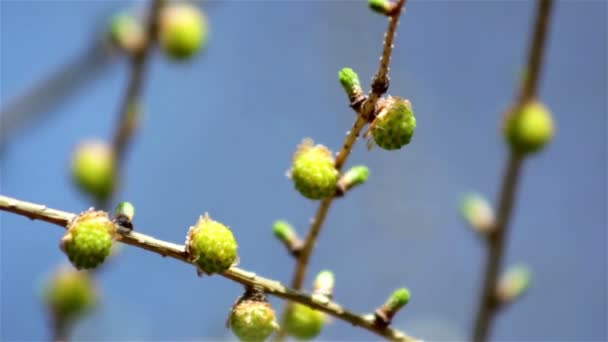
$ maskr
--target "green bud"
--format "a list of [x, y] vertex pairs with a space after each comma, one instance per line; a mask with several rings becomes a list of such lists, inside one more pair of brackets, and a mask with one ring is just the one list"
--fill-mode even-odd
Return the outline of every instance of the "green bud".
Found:
[[397, 97], [389, 97], [381, 100], [378, 112], [370, 127], [370, 131], [373, 136], [375, 143], [380, 147], [387, 150], [394, 150], [399, 149], [410, 143], [415, 131], [416, 125], [416, 119], [410, 101]]
[[348, 191], [354, 187], [362, 184], [366, 182], [369, 176], [369, 169], [363, 165], [359, 165], [361, 166], [356, 166], [350, 169], [344, 174], [342, 176], [339, 181], [339, 188], [344, 192]]
[[314, 292], [322, 294], [328, 296], [332, 295], [335, 283], [335, 278], [333, 273], [329, 270], [322, 270], [316, 277], [314, 281]]
[[97, 299], [97, 293], [90, 273], [76, 270], [70, 267], [63, 267], [55, 273], [46, 285], [44, 292], [44, 300], [55, 320], [62, 322], [70, 321], [79, 317], [94, 307]]
[[277, 220], [273, 225], [273, 232], [275, 236], [276, 237], [280, 240], [284, 242], [291, 241], [296, 235], [294, 228], [287, 222], [282, 220]]
[[227, 323], [239, 340], [245, 342], [260, 342], [264, 341], [279, 328], [274, 311], [263, 292], [257, 289], [248, 289], [243, 296], [238, 299], [231, 312]]
[[408, 303], [410, 298], [410, 291], [406, 288], [401, 288], [393, 292], [393, 293], [388, 300], [385, 305], [388, 311], [395, 313]]
[[539, 100], [532, 100], [524, 105], [520, 109], [510, 113], [506, 118], [504, 132], [508, 143], [513, 151], [523, 154], [532, 154], [541, 150], [553, 138], [555, 129], [551, 112]]
[[508, 269], [501, 279], [498, 286], [498, 296], [502, 302], [511, 302], [520, 297], [526, 292], [530, 285], [532, 276], [531, 270], [525, 265], [520, 264], [509, 267]]
[[133, 205], [129, 202], [120, 202], [115, 209], [115, 217], [122, 216], [131, 221], [133, 220], [135, 212], [135, 209]]
[[193, 5], [185, 3], [174, 3], [163, 7], [160, 16], [160, 44], [168, 55], [174, 59], [183, 60], [187, 59], [192, 56], [199, 50], [206, 45], [208, 37], [207, 21], [205, 17], [197, 7]]
[[391, 11], [393, 7], [393, 4], [388, 0], [368, 0], [368, 4], [370, 8], [371, 9], [375, 12], [379, 13], [380, 14], [388, 15]]
[[197, 265], [199, 276], [204, 272], [209, 275], [216, 273], [222, 273], [235, 264], [238, 259], [238, 245], [231, 230], [226, 226], [218, 221], [212, 220], [208, 214], [201, 216], [195, 225], [190, 227], [186, 242], [186, 250], [188, 253], [191, 261]]
[[479, 194], [475, 193], [469, 193], [463, 197], [461, 205], [461, 212], [463, 217], [472, 228], [479, 232], [488, 232], [492, 227], [494, 223], [494, 212], [491, 206], [487, 200]]
[[342, 86], [349, 97], [352, 98], [362, 95], [363, 93], [357, 73], [353, 69], [345, 67], [339, 71], [339, 80]]
[[300, 340], [310, 340], [316, 337], [322, 330], [326, 322], [325, 314], [319, 311], [302, 304], [294, 303], [289, 306], [286, 312], [285, 326], [284, 327], [288, 334], [295, 337]]
[[295, 188], [304, 196], [310, 199], [317, 200], [329, 197], [334, 195], [336, 191], [338, 179], [338, 172], [335, 168], [334, 163], [334, 158], [331, 151], [326, 147], [322, 145], [315, 145], [311, 139], [305, 139], [298, 147], [293, 159], [293, 166], [291, 172], [291, 177], [294, 182]]
[[94, 269], [104, 262], [110, 253], [116, 236], [116, 227], [115, 223], [111, 221], [106, 212], [89, 210], [80, 214], [71, 221], [67, 227], [67, 231], [63, 237], [60, 246], [67, 256], [72, 264], [78, 269]]
[[113, 191], [115, 184], [115, 156], [112, 147], [103, 141], [95, 140], [82, 143], [78, 146], [75, 151], [72, 158], [72, 175], [75, 182], [79, 188], [93, 197], [98, 200], [104, 200], [108, 198]]
[[118, 48], [126, 52], [133, 53], [139, 50], [144, 46], [146, 38], [145, 31], [140, 20], [130, 13], [120, 13], [112, 17], [110, 24], [110, 28], [109, 33], [111, 42]]

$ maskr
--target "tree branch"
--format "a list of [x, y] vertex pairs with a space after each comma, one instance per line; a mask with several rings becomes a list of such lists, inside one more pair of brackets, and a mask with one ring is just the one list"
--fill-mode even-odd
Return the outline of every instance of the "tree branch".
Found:
[[[297, 260], [296, 270], [292, 282], [291, 286], [299, 290], [303, 285], [307, 270], [310, 257], [316, 241], [335, 196], [322, 200], [317, 211], [310, 228], [300, 255]], [[382, 93], [377, 92], [378, 87], [372, 85], [372, 89], [368, 97], [363, 104], [355, 122], [348, 134], [343, 145], [336, 158], [335, 167], [340, 173], [351, 152], [354, 145], [363, 129], [373, 115], [376, 104]], [[393, 42], [401, 12], [406, 0], [400, 0], [396, 5], [398, 9], [389, 18], [389, 25], [385, 36], [384, 47], [379, 69], [374, 79], [374, 84], [379, 80], [387, 80], [388, 69]]]
[[[493, 321], [501, 306], [496, 296], [497, 286], [503, 259], [511, 215], [515, 200], [524, 157], [512, 150], [505, 167], [499, 198], [497, 215], [494, 227], [490, 230], [486, 240], [487, 254], [481, 297], [473, 329], [473, 341], [478, 342], [487, 341]], [[539, 0], [533, 34], [530, 42], [529, 55], [526, 71], [527, 75], [518, 96], [517, 103], [512, 110], [517, 111], [528, 101], [535, 98], [542, 67], [542, 59], [544, 54], [553, 0]]]
[[[280, 298], [306, 305], [321, 311], [336, 318], [360, 327], [392, 341], [413, 342], [417, 340], [401, 331], [388, 327], [381, 327], [376, 324], [373, 315], [359, 315], [322, 296], [315, 296], [286, 287], [277, 281], [259, 276], [252, 272], [237, 267], [233, 267], [220, 275], [245, 286], [256, 286], [261, 288], [266, 292]], [[55, 209], [42, 205], [0, 195], [0, 210], [51, 223], [66, 228], [69, 222], [77, 216], [76, 214]], [[192, 265], [189, 256], [184, 246], [161, 240], [119, 226], [118, 233], [120, 242], [184, 262]]]

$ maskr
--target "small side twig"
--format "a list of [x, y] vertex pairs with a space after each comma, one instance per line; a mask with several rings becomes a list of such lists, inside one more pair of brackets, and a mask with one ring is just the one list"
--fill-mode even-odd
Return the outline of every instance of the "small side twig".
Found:
[[[314, 296], [285, 286], [277, 281], [259, 276], [252, 272], [236, 267], [232, 267], [223, 273], [222, 276], [248, 287], [254, 287], [261, 288], [267, 293], [283, 299], [303, 304], [324, 312], [336, 318], [360, 327], [391, 341], [412, 342], [418, 341], [401, 331], [390, 327], [382, 328], [375, 325], [372, 315], [363, 315], [355, 313], [347, 309], [323, 296]], [[69, 222], [77, 216], [76, 214], [55, 209], [42, 205], [0, 195], [0, 210], [51, 223], [65, 228]], [[121, 227], [118, 231], [120, 242], [187, 263], [192, 264], [191, 259], [184, 246], [162, 240]]]
[[[498, 203], [498, 208], [494, 227], [489, 230], [486, 241], [487, 253], [486, 264], [484, 273], [481, 297], [473, 329], [472, 340], [476, 342], [487, 341], [493, 321], [501, 306], [500, 302], [496, 296], [496, 292], [506, 243], [510, 220], [516, 196], [518, 184], [524, 159], [524, 155], [511, 151], [505, 167]], [[542, 67], [542, 63], [553, 4], [553, 0], [539, 0], [532, 38], [530, 41], [529, 54], [526, 71], [526, 77], [518, 95], [517, 103], [512, 110], [517, 111], [527, 102], [535, 97], [537, 90]]]

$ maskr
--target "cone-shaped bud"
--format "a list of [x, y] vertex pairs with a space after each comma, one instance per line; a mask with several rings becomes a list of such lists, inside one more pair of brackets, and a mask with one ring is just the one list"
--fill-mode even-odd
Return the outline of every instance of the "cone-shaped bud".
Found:
[[533, 100], [523, 105], [520, 109], [508, 114], [505, 121], [504, 133], [508, 143], [513, 151], [522, 154], [532, 154], [540, 151], [547, 143], [551, 141], [554, 135], [555, 127], [551, 112], [547, 108], [544, 104], [537, 100]]
[[80, 214], [76, 217], [68, 224], [67, 231], [61, 241], [60, 246], [74, 266], [78, 269], [90, 269], [95, 268], [102, 263], [110, 253], [114, 239], [116, 238], [116, 226], [114, 222], [110, 220], [108, 214], [102, 211], [96, 211], [90, 210]]
[[508, 269], [499, 282], [497, 292], [498, 297], [501, 302], [506, 303], [512, 302], [523, 295], [528, 289], [531, 283], [532, 273], [530, 269], [525, 265], [520, 264], [509, 267]]
[[311, 139], [305, 139], [298, 147], [293, 158], [293, 164], [291, 172], [291, 178], [293, 179], [295, 187], [302, 195], [310, 199], [317, 200], [335, 195], [338, 178], [338, 172], [335, 168], [332, 152], [323, 145], [315, 145]]
[[395, 314], [409, 302], [410, 298], [410, 291], [406, 288], [401, 288], [395, 291], [394, 291], [385, 304], [375, 312], [376, 322], [381, 325], [386, 326], [390, 325], [391, 321]]
[[359, 78], [357, 74], [353, 69], [345, 67], [345, 68], [341, 69], [338, 74], [341, 85], [351, 101], [351, 102], [359, 97], [363, 96], [363, 91], [360, 84]]
[[488, 201], [482, 196], [476, 193], [469, 193], [464, 195], [461, 204], [461, 212], [463, 217], [474, 230], [480, 232], [485, 233], [491, 230], [493, 226], [495, 218], [494, 211]]
[[274, 221], [273, 228], [273, 232], [276, 238], [281, 241], [292, 255], [296, 255], [303, 244], [297, 233], [291, 224], [287, 222], [282, 220]]
[[240, 341], [249, 342], [259, 342], [264, 341], [273, 333], [278, 330], [279, 326], [276, 321], [275, 312], [266, 298], [264, 293], [257, 289], [248, 289], [243, 296], [239, 298], [234, 306], [228, 319], [228, 325]]
[[392, 2], [388, 0], [368, 0], [368, 4], [370, 8], [371, 9], [375, 12], [385, 15], [389, 15], [392, 11], [394, 7], [394, 4], [390, 3]]
[[211, 219], [207, 213], [200, 217], [198, 221], [194, 226], [190, 227], [186, 241], [186, 250], [188, 253], [191, 261], [196, 263], [199, 273], [203, 272], [209, 275], [216, 273], [222, 273], [236, 263], [238, 258], [237, 251], [238, 245], [230, 229], [221, 223]]
[[353, 167], [343, 174], [340, 179], [338, 183], [338, 187], [341, 193], [345, 193], [353, 188], [366, 182], [369, 177], [369, 169], [363, 165]]

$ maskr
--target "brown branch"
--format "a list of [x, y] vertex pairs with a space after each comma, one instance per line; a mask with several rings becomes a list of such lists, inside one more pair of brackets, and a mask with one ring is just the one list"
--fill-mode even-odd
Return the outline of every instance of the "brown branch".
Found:
[[[254, 273], [235, 267], [233, 267], [223, 273], [223, 277], [249, 287], [258, 287], [270, 294], [283, 299], [300, 303], [321, 311], [336, 318], [360, 327], [392, 341], [413, 342], [418, 341], [401, 331], [388, 327], [380, 327], [374, 323], [373, 315], [363, 315], [355, 313], [347, 309], [323, 296], [315, 296], [293, 289], [286, 287], [277, 281], [259, 276]], [[23, 201], [13, 198], [0, 195], [0, 210], [51, 223], [65, 228], [72, 219], [77, 216], [76, 214], [50, 208], [44, 205]], [[190, 258], [184, 246], [161, 240], [152, 237], [120, 226], [118, 232], [120, 242], [168, 257], [191, 264]]]
[[[511, 216], [516, 196], [518, 183], [523, 163], [524, 156], [517, 153], [512, 150], [505, 167], [499, 198], [497, 216], [493, 228], [489, 230], [486, 242], [487, 254], [485, 270], [483, 279], [482, 292], [473, 329], [472, 340], [476, 342], [487, 341], [490, 334], [492, 324], [502, 304], [496, 297], [496, 291], [500, 274]], [[525, 103], [535, 97], [541, 72], [551, 12], [553, 4], [553, 0], [539, 0], [533, 35], [531, 41], [525, 81], [521, 88], [514, 111], [518, 111]]]

